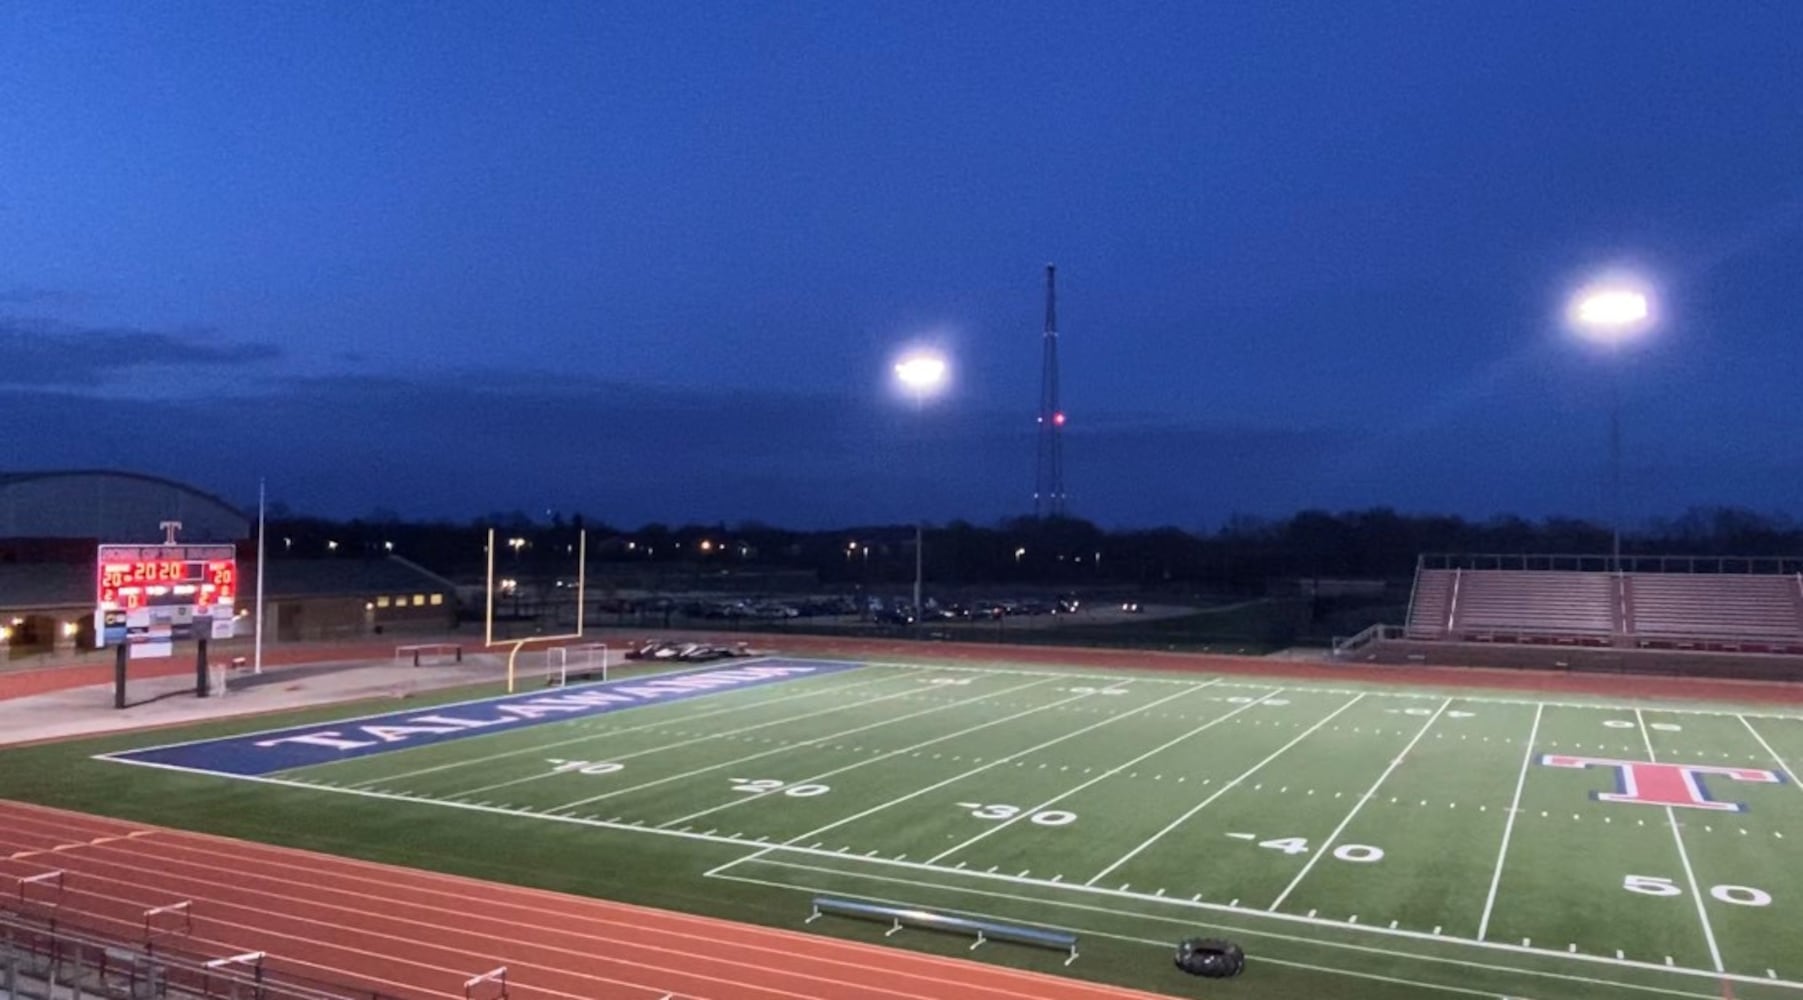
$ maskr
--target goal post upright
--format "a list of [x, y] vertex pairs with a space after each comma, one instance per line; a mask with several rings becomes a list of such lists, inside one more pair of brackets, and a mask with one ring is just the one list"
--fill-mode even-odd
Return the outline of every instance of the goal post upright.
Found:
[[[587, 532], [585, 528], [580, 531], [578, 544], [579, 556], [577, 583], [577, 603], [574, 632], [561, 634], [530, 636], [512, 641], [506, 662], [506, 686], [508, 694], [515, 693], [517, 686], [517, 660], [519, 652], [529, 643], [580, 640], [584, 638], [584, 608], [586, 589], [586, 542]], [[485, 648], [496, 646], [494, 635], [494, 579], [495, 531], [491, 526], [487, 536], [487, 566]], [[544, 604], [541, 599], [540, 613], [542, 616]]]
[[494, 605], [495, 529], [491, 527], [487, 530], [486, 547], [485, 621], [485, 647], [494, 645]]
[[575, 618], [577, 637], [584, 635], [584, 622], [586, 599], [586, 546], [587, 532], [586, 527], [579, 529], [578, 555], [577, 602]]

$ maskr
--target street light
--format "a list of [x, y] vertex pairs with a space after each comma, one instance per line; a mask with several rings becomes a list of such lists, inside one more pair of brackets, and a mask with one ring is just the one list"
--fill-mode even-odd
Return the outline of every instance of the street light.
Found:
[[[1590, 285], [1580, 290], [1571, 301], [1568, 314], [1572, 326], [1584, 338], [1604, 346], [1612, 355], [1625, 344], [1643, 334], [1650, 324], [1652, 313], [1648, 293], [1629, 282], [1611, 281]], [[1618, 574], [1621, 569], [1621, 531], [1623, 496], [1621, 445], [1621, 398], [1619, 368], [1617, 363], [1611, 373], [1610, 460], [1612, 491], [1612, 567]]]
[[[934, 351], [912, 351], [894, 364], [894, 373], [899, 383], [914, 396], [917, 412], [923, 408], [927, 396], [936, 393], [944, 386], [948, 372], [948, 364], [943, 356]], [[913, 591], [913, 607], [915, 622], [920, 622], [923, 616], [922, 597], [924, 567], [924, 520], [916, 522], [916, 546], [915, 575]]]

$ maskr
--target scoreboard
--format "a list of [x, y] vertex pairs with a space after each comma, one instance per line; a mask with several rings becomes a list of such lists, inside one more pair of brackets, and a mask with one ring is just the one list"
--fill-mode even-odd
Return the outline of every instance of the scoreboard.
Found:
[[203, 637], [224, 638], [232, 636], [238, 583], [235, 548], [230, 545], [102, 545], [98, 548], [96, 579], [96, 645], [129, 644], [133, 656], [168, 656], [173, 642]]

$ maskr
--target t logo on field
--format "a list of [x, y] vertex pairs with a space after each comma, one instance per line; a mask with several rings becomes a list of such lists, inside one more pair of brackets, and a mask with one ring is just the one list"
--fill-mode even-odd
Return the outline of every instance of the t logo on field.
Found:
[[1747, 807], [1745, 803], [1714, 801], [1703, 781], [1704, 776], [1723, 777], [1734, 781], [1771, 784], [1784, 782], [1784, 776], [1778, 772], [1753, 768], [1677, 764], [1595, 758], [1547, 753], [1540, 758], [1543, 765], [1570, 769], [1611, 768], [1616, 771], [1617, 791], [1592, 793], [1593, 798], [1600, 801], [1694, 808], [1719, 811], [1745, 812]]

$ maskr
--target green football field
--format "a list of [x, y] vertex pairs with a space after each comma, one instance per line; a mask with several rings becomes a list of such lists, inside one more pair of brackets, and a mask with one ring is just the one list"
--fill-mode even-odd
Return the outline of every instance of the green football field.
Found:
[[[187, 738], [271, 728], [290, 719], [20, 750], [0, 756], [0, 794], [171, 824], [799, 928], [817, 893], [896, 902], [1075, 930], [1083, 941], [1078, 959], [1010, 944], [985, 943], [973, 957], [1181, 995], [1246, 997], [1803, 998], [1803, 793], [1788, 764], [1803, 759], [1803, 718], [1770, 709], [1495, 696], [1356, 683], [1382, 674], [1351, 671], [1340, 687], [1254, 677], [885, 663], [245, 778], [125, 765], [91, 755]], [[1229, 936], [1247, 949], [1247, 972], [1222, 984], [1183, 976], [1168, 960], [1175, 940], [1197, 934]], [[905, 929], [888, 943], [963, 955], [969, 940]], [[887, 928], [829, 917], [807, 925], [813, 931], [881, 941]]]

